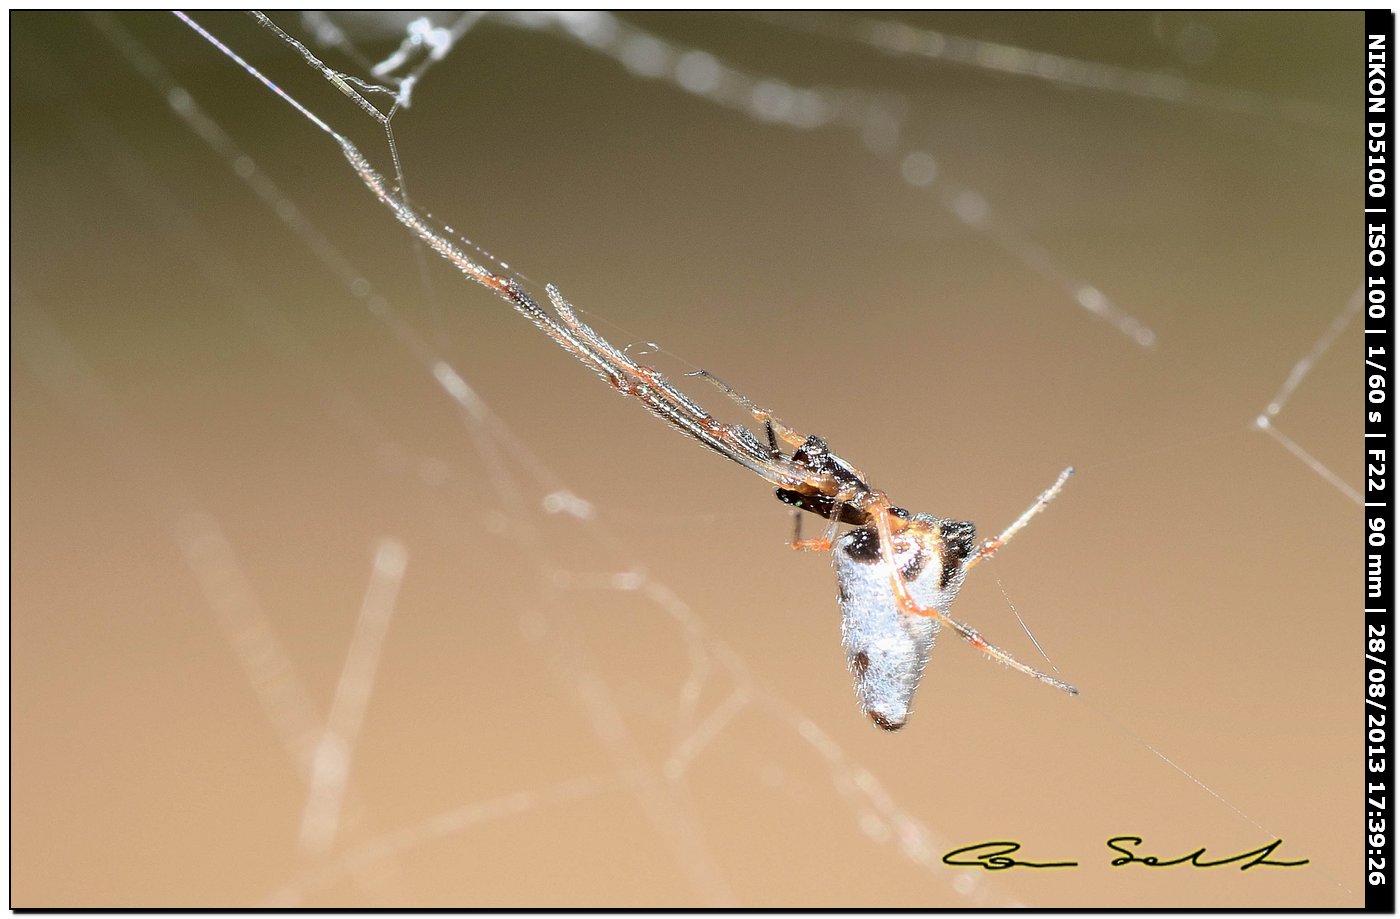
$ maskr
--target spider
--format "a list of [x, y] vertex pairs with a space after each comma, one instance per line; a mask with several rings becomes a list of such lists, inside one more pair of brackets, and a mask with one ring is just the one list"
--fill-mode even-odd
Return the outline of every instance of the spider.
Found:
[[[985, 655], [1070, 694], [1079, 694], [1075, 687], [1026, 665], [982, 637], [976, 630], [946, 614], [968, 571], [993, 556], [1058, 494], [1074, 469], [1069, 468], [1015, 521], [998, 536], [977, 544], [974, 523], [911, 512], [893, 504], [859, 469], [829, 450], [823, 438], [798, 432], [704, 369], [687, 375], [708, 380], [764, 425], [766, 444], [745, 427], [720, 422], [653, 368], [636, 362], [580, 320], [554, 284], [545, 287], [557, 319], [537, 304], [514, 280], [492, 276], [501, 286], [491, 285], [547, 334], [621, 393], [633, 397], [674, 428], [773, 483], [777, 499], [794, 508], [793, 550], [832, 551], [842, 618], [842, 640], [860, 706], [875, 725], [890, 732], [903, 727], [938, 630], [946, 626]], [[801, 537], [802, 511], [826, 520], [825, 532], [814, 538]], [[837, 537], [841, 523], [853, 527]], [[793, 449], [785, 454], [779, 442]]]
[[[706, 378], [764, 425], [766, 444], [744, 426], [721, 423], [653, 368], [637, 363], [576, 317], [572, 307], [553, 284], [545, 286], [554, 315], [537, 303], [514, 278], [496, 273], [479, 264], [438, 233], [393, 192], [352, 143], [336, 135], [347, 158], [366, 185], [415, 234], [472, 279], [493, 291], [619, 392], [635, 398], [672, 427], [774, 484], [778, 500], [795, 508], [794, 550], [832, 551], [842, 614], [842, 639], [859, 704], [875, 725], [890, 732], [903, 727], [938, 630], [945, 626], [987, 656], [1074, 696], [1079, 690], [1025, 664], [984, 639], [978, 631], [946, 614], [969, 570], [990, 558], [1057, 496], [1074, 469], [1065, 469], [1049, 489], [1000, 535], [977, 544], [974, 524], [905, 510], [869, 484], [867, 475], [828, 449], [821, 437], [801, 434], [703, 369], [689, 375]], [[802, 539], [800, 525], [804, 510], [827, 520], [822, 536]], [[841, 523], [854, 527], [837, 537]], [[793, 449], [785, 454], [778, 441]]]

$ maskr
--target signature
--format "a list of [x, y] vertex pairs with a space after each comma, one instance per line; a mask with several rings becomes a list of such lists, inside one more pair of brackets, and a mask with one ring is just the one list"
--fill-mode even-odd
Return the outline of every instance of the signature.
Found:
[[[947, 865], [980, 867], [993, 871], [1017, 867], [1040, 868], [1060, 868], [1077, 867], [1079, 862], [1042, 862], [1022, 861], [1009, 857], [1013, 853], [1017, 852], [1022, 848], [1019, 843], [1011, 841], [988, 841], [950, 851], [943, 856], [942, 861]], [[957, 856], [966, 856], [971, 853], [970, 859], [958, 860]]]
[[[1221, 858], [1207, 858], [1205, 846], [1175, 858], [1165, 858], [1151, 854], [1139, 854], [1139, 847], [1144, 846], [1144, 838], [1135, 836], [1117, 836], [1106, 840], [1106, 846], [1118, 855], [1108, 863], [1113, 867], [1136, 864], [1159, 868], [1186, 865], [1195, 868], [1210, 868], [1239, 863], [1240, 871], [1260, 866], [1275, 867], [1298, 867], [1309, 863], [1309, 859], [1287, 860], [1273, 860], [1269, 857], [1284, 843], [1281, 838], [1258, 848]], [[993, 840], [974, 844], [950, 851], [941, 860], [951, 866], [979, 867], [993, 872], [1018, 867], [1040, 869], [1079, 867], [1078, 861], [1035, 861], [1013, 857], [1023, 847], [1017, 841]]]
[[1174, 859], [1164, 860], [1154, 855], [1139, 856], [1119, 843], [1130, 843], [1134, 847], [1143, 845], [1144, 839], [1134, 836], [1120, 836], [1109, 839], [1106, 844], [1110, 849], [1123, 854], [1109, 863], [1115, 867], [1133, 863], [1143, 864], [1152, 867], [1168, 867], [1185, 864], [1198, 868], [1212, 868], [1241, 861], [1240, 870], [1247, 870], [1255, 866], [1296, 867], [1309, 863], [1308, 859], [1289, 861], [1274, 861], [1267, 858], [1284, 842], [1281, 838], [1258, 848], [1227, 857], [1213, 860], [1205, 860], [1206, 847], [1201, 847], [1192, 852]]

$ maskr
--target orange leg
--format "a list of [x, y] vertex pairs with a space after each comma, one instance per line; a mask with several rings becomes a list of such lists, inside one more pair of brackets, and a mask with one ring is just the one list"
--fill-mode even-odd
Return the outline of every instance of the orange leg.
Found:
[[793, 551], [830, 551], [834, 543], [834, 533], [836, 526], [834, 521], [822, 536], [804, 539], [794, 538], [790, 546]]
[[830, 497], [832, 501], [831, 515], [828, 519], [828, 524], [822, 536], [813, 538], [801, 538], [802, 511], [794, 509], [794, 537], [789, 547], [795, 551], [830, 551], [834, 543], [835, 536], [840, 520], [841, 510], [844, 504], [856, 498], [859, 493], [848, 487]]
[[1073, 466], [1063, 470], [1057, 479], [1022, 515], [997, 537], [986, 540], [975, 555], [966, 562], [964, 570], [969, 570], [977, 564], [989, 558], [998, 551], [1037, 514], [1041, 511], [1059, 494], [1067, 480], [1074, 472]]
[[1022, 663], [1007, 652], [986, 641], [978, 631], [934, 608], [921, 606], [911, 595], [899, 572], [893, 553], [893, 530], [887, 510], [889, 502], [880, 495], [883, 507], [877, 505], [869, 510], [875, 518], [882, 560], [888, 572], [895, 595], [902, 608], [909, 613], [934, 618], [954, 631], [964, 640], [989, 657], [1012, 668], [1073, 695], [1078, 695], [1078, 690], [1072, 686]]
[[688, 376], [705, 378], [745, 409], [757, 420], [770, 425], [785, 442], [794, 447], [801, 447], [806, 440], [805, 436], [783, 423], [768, 410], [757, 406], [751, 399], [735, 390], [707, 370], [700, 369], [686, 374]]

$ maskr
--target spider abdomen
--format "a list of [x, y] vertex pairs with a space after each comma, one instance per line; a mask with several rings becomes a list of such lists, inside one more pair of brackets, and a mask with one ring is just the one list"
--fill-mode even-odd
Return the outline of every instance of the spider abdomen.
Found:
[[[842, 617], [841, 636], [859, 704], [874, 724], [888, 731], [899, 730], [908, 719], [912, 697], [919, 684], [941, 624], [935, 618], [905, 611], [896, 595], [890, 569], [880, 548], [878, 530], [872, 525], [851, 530], [834, 541], [833, 554]], [[918, 514], [895, 536], [891, 551], [896, 571], [919, 606], [946, 611], [955, 599], [963, 579], [963, 565], [971, 551], [974, 540], [972, 525]]]

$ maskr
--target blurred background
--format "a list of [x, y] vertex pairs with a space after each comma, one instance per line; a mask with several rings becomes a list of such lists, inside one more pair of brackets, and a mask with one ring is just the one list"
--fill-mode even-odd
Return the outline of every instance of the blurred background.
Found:
[[[901, 505], [1001, 530], [1068, 464], [1079, 470], [1056, 504], [968, 582], [953, 612], [1028, 663], [1047, 669], [1011, 604], [1080, 699], [990, 664], [961, 641], [941, 640], [902, 733], [880, 733], [860, 715], [846, 674], [829, 560], [787, 550], [792, 521], [764, 482], [669, 431], [412, 238], [358, 181], [334, 141], [172, 15], [12, 14], [12, 906], [1355, 906], [1361, 903], [1359, 316], [1360, 14], [1172, 13], [842, 16], [640, 15], [555, 18], [273, 17], [331, 67], [373, 83], [417, 75], [391, 125], [414, 206], [509, 264], [538, 295], [553, 281], [610, 340], [673, 377], [704, 366], [859, 466]], [[383, 128], [275, 34], [244, 15], [208, 13], [197, 21], [393, 174]], [[1105, 839], [1139, 835], [1145, 855], [1236, 854], [1284, 838], [1275, 859], [1312, 859], [1302, 868], [1110, 868]], [[951, 848], [1017, 839], [1027, 860], [1080, 862], [1078, 869], [985, 871], [940, 863]], [[1299, 362], [1328, 344], [1272, 419], [1274, 438], [1254, 425]], [[729, 422], [745, 420], [715, 391], [686, 387]]]

